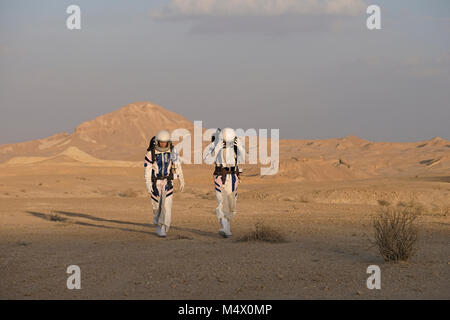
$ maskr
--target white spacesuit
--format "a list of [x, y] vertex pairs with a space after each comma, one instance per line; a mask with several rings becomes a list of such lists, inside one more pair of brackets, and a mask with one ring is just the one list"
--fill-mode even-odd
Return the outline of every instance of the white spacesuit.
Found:
[[206, 155], [204, 159], [206, 163], [215, 163], [214, 180], [217, 204], [216, 212], [220, 225], [219, 234], [226, 238], [232, 235], [230, 226], [230, 222], [237, 211], [237, 195], [238, 186], [240, 181], [238, 164], [243, 163], [245, 159], [245, 150], [240, 140], [236, 136], [234, 130], [230, 128], [226, 128], [221, 131], [219, 129], [214, 137], [213, 141], [208, 147]]
[[154, 216], [153, 222], [156, 226], [156, 232], [161, 237], [165, 237], [169, 229], [171, 221], [171, 213], [173, 194], [173, 180], [178, 178], [180, 182], [180, 191], [182, 192], [184, 188], [184, 179], [180, 159], [176, 150], [173, 146], [170, 140], [170, 133], [164, 130], [159, 132], [152, 140], [146, 154], [144, 162], [146, 187], [149, 194], [152, 200], [152, 204]]

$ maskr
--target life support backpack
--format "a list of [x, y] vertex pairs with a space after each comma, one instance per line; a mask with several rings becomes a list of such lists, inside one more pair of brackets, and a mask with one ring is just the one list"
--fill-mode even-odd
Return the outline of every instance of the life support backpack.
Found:
[[[240, 171], [237, 161], [238, 155], [237, 141], [238, 137], [235, 137], [233, 146], [235, 159], [235, 166], [230, 168], [225, 167], [216, 165], [215, 169], [213, 173], [214, 176], [221, 176], [222, 178], [222, 183], [226, 183], [227, 174], [235, 174], [239, 177]], [[211, 143], [213, 143], [216, 139], [220, 130], [219, 128], [218, 130], [211, 138]]]

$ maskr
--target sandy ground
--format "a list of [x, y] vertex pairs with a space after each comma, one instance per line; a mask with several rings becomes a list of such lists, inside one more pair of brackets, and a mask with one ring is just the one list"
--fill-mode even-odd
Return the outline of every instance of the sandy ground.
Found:
[[[91, 168], [74, 165], [51, 165], [38, 167], [23, 166], [0, 168], [0, 299], [314, 299], [450, 299], [450, 190], [449, 177], [445, 176], [388, 179], [384, 178], [336, 182], [293, 182], [288, 180], [243, 176], [239, 192], [238, 214], [232, 224], [233, 237], [223, 240], [217, 233], [218, 228], [210, 169], [192, 167], [185, 170], [187, 185], [186, 192], [175, 194], [171, 229], [167, 238], [158, 238], [152, 225], [151, 202], [146, 196], [142, 168]], [[411, 201], [424, 206], [425, 210], [419, 221], [420, 235], [417, 254], [407, 263], [385, 263], [368, 240], [372, 237], [371, 217], [379, 210], [378, 200], [385, 200], [392, 204]], [[257, 222], [271, 226], [286, 238], [284, 243], [241, 242], [236, 239], [252, 231]], [[366, 288], [367, 267], [373, 264], [381, 267], [381, 290], [370, 290]], [[73, 263], [81, 268], [81, 290], [68, 290], [66, 268]]]

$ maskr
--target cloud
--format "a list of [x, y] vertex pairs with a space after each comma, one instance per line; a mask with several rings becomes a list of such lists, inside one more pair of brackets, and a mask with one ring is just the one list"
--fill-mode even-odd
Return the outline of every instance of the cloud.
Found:
[[319, 33], [334, 32], [344, 29], [349, 30], [357, 28], [354, 18], [347, 19], [344, 24], [343, 18], [335, 16], [327, 17], [323, 15], [317, 16], [303, 16], [299, 19], [296, 15], [286, 15], [284, 16], [272, 16], [268, 17], [256, 16], [237, 17], [239, 16], [225, 17], [204, 17], [195, 21], [190, 27], [190, 32], [193, 34], [213, 35], [214, 34], [263, 34], [269, 36], [276, 36], [276, 37], [301, 33]]
[[364, 11], [365, 5], [363, 0], [172, 0], [169, 4], [152, 12], [152, 16], [162, 18], [185, 17], [200, 17], [217, 16], [221, 17], [238, 16], [252, 16], [269, 17], [287, 15], [335, 15], [354, 16]]

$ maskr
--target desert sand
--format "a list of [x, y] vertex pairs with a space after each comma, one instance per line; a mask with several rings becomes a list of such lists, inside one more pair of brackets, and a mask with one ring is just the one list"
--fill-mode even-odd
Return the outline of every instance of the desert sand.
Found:
[[[175, 192], [171, 228], [166, 239], [157, 238], [152, 221], [151, 202], [146, 192], [143, 174], [143, 157], [150, 138], [160, 129], [192, 128], [192, 123], [184, 117], [147, 102], [138, 102], [80, 125], [72, 134], [61, 133], [48, 138], [0, 146], [0, 299], [369, 299], [450, 299], [450, 141], [437, 137], [426, 141], [405, 143], [373, 142], [353, 136], [323, 140], [280, 140], [280, 172], [273, 176], [259, 176], [257, 166], [245, 165], [239, 188], [238, 214], [232, 224], [233, 237], [226, 239], [219, 237], [211, 167], [204, 165], [184, 165], [186, 188], [184, 193]], [[373, 232], [371, 221], [382, 205], [399, 206], [406, 205], [420, 207], [418, 251], [408, 262], [386, 264], [371, 243]], [[279, 243], [237, 241], [254, 229], [257, 222], [270, 226], [286, 239]], [[381, 267], [381, 290], [370, 290], [366, 287], [367, 267], [375, 264]], [[77, 264], [81, 269], [81, 290], [68, 290], [66, 267]]]

